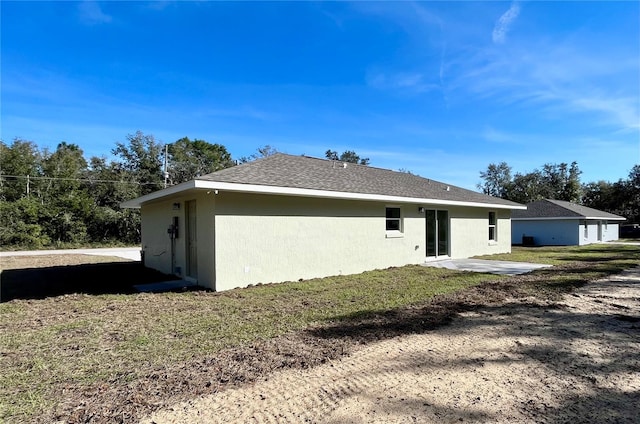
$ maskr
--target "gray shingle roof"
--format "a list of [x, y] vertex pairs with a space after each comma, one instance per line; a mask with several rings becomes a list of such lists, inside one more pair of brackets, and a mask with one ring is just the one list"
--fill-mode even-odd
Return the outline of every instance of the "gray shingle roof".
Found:
[[315, 158], [282, 154], [278, 154], [198, 177], [197, 180], [305, 189], [414, 198], [489, 204], [508, 206], [521, 206], [520, 204], [506, 200], [485, 195], [480, 193], [410, 174], [362, 165], [341, 162]]
[[528, 210], [514, 210], [512, 213], [512, 218], [573, 218], [571, 217], [580, 218], [623, 219], [625, 218], [606, 212], [583, 206], [570, 202], [557, 200], [545, 199], [526, 204]]

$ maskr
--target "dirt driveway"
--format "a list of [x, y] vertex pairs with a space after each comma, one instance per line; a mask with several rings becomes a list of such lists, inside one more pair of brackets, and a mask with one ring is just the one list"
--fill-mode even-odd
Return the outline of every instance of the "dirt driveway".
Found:
[[558, 302], [550, 303], [527, 299], [509, 302], [463, 314], [450, 325], [422, 334], [403, 336], [369, 345], [349, 356], [309, 370], [285, 370], [257, 383], [186, 402], [157, 412], [143, 421], [147, 423], [224, 422], [412, 423], [449, 422], [639, 422], [640, 403], [640, 267], [611, 278], [586, 285]]
[[76, 249], [39, 250], [27, 251], [12, 251], [0, 252], [0, 258], [5, 258], [29, 256], [71, 255], [89, 255], [98, 256], [115, 257], [137, 261], [141, 260], [141, 247], [119, 247], [117, 248], [98, 248]]

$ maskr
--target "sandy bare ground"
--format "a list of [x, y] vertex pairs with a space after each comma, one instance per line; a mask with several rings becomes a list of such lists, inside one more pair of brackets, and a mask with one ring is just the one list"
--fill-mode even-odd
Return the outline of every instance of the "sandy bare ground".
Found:
[[182, 423], [187, 422], [230, 423], [314, 422], [324, 423], [537, 422], [640, 422], [640, 267], [618, 275], [586, 285], [558, 302], [541, 302], [534, 299], [517, 300], [464, 313], [450, 325], [422, 334], [403, 336], [368, 345], [349, 356], [309, 370], [286, 370], [249, 385], [191, 400], [157, 412], [142, 421], [146, 423]]

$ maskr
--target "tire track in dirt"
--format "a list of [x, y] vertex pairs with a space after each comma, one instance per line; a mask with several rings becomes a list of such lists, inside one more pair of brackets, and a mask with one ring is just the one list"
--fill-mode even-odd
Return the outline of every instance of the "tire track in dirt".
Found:
[[309, 370], [288, 370], [271, 375], [268, 379], [206, 397], [191, 400], [157, 412], [141, 422], [147, 423], [222, 422], [263, 423], [296, 422], [349, 423], [394, 422], [451, 422], [461, 420], [479, 422], [561, 422], [567, 420], [609, 422], [634, 422], [640, 406], [640, 333], [640, 270], [636, 269], [610, 279], [589, 284], [555, 304], [542, 304], [530, 299], [464, 313], [449, 326], [423, 334], [403, 336], [369, 345], [349, 356]]

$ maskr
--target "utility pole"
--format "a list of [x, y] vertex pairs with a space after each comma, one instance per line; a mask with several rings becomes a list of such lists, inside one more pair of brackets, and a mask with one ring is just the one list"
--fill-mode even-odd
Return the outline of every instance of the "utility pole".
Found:
[[168, 144], [165, 144], [164, 159], [164, 188], [167, 188], [168, 178], [169, 176], [167, 168], [168, 156]]

